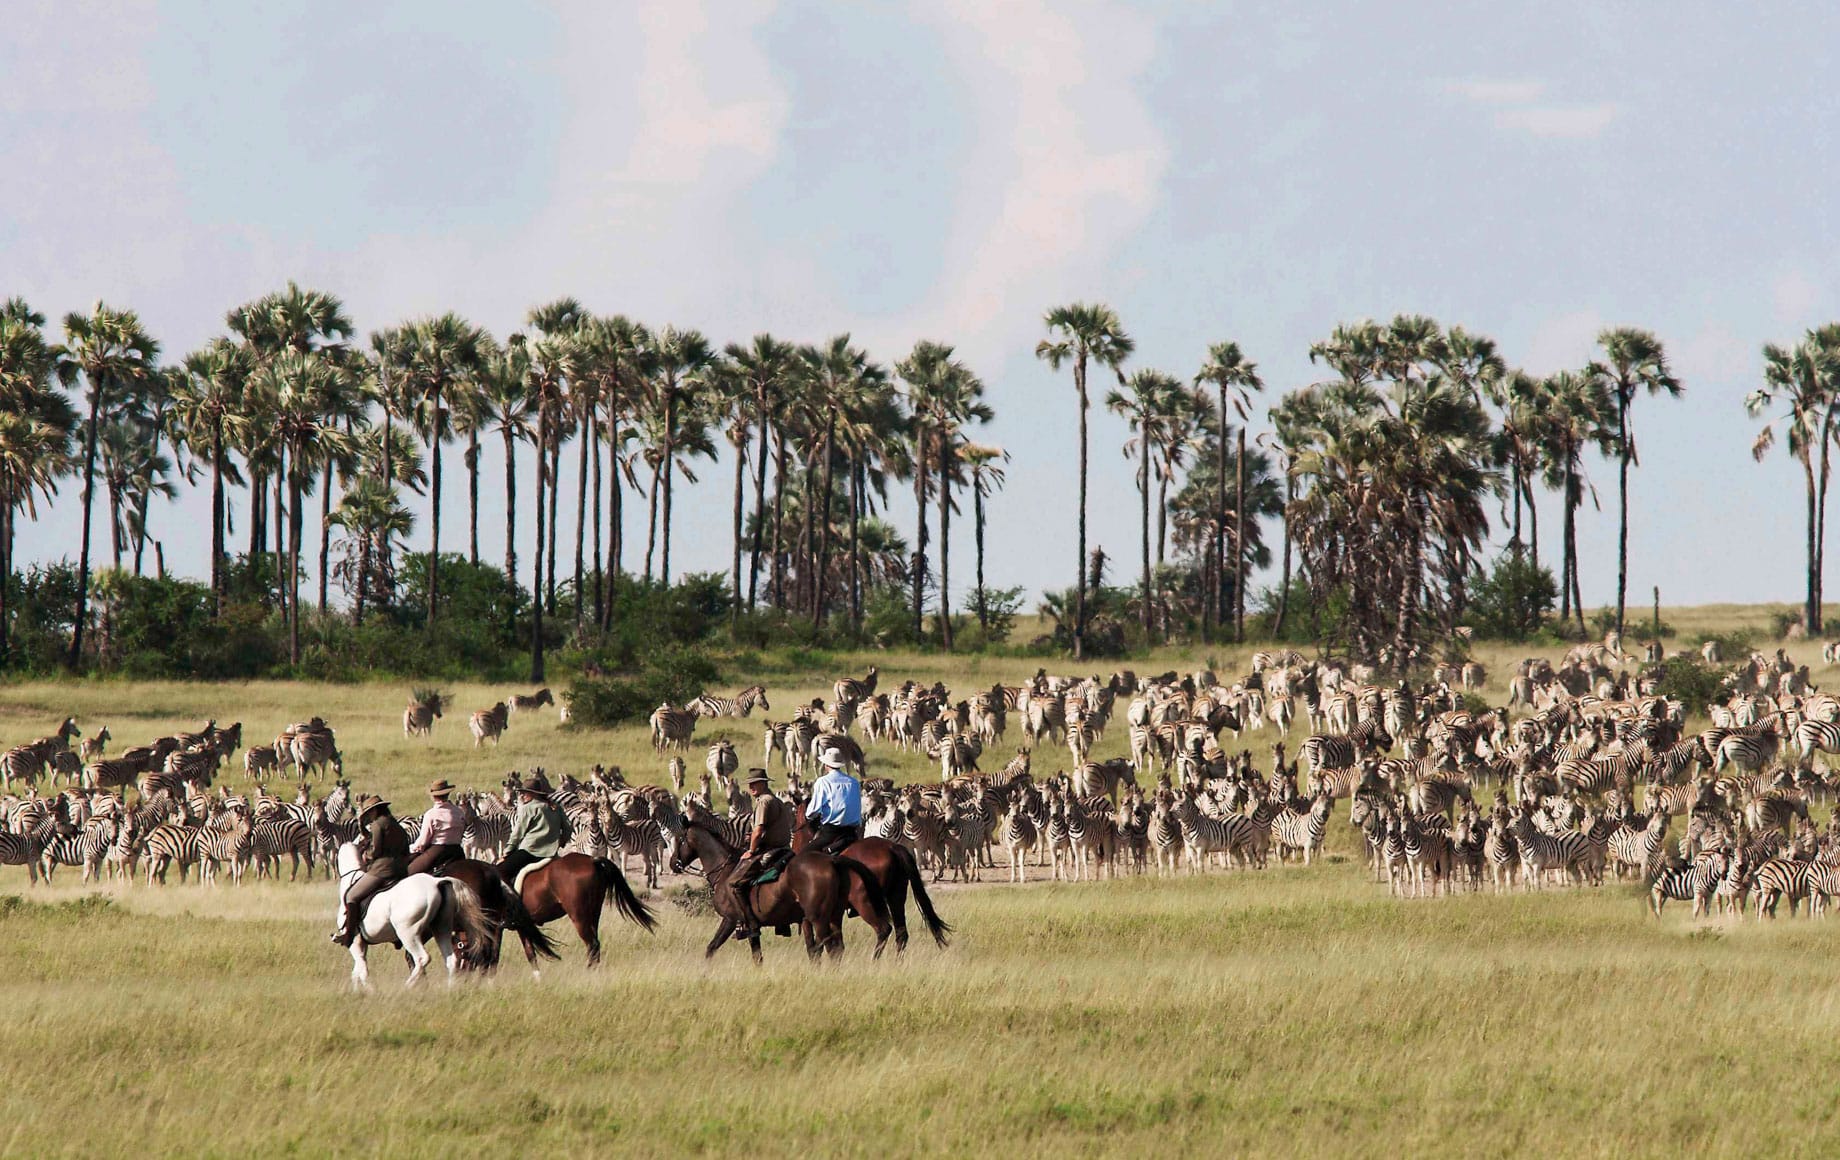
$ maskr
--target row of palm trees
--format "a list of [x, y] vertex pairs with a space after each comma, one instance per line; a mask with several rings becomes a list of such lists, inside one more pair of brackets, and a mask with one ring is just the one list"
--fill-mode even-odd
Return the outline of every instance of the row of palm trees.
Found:
[[[83, 655], [97, 480], [106, 486], [113, 566], [142, 570], [150, 500], [210, 476], [212, 594], [221, 607], [232, 587], [231, 492], [243, 489], [248, 568], [286, 617], [291, 651], [298, 658], [306, 506], [318, 493], [318, 611], [338, 579], [357, 618], [398, 598], [397, 561], [412, 524], [402, 493], [428, 491], [430, 560], [442, 555], [447, 449], [460, 444], [469, 481], [465, 556], [480, 563], [479, 474], [494, 443], [503, 457], [506, 495], [503, 574], [517, 578], [519, 513], [534, 520], [532, 668], [541, 672], [542, 617], [566, 610], [578, 635], [607, 628], [617, 574], [670, 583], [677, 494], [726, 443], [733, 454], [731, 596], [737, 615], [765, 604], [821, 624], [840, 614], [859, 629], [867, 590], [904, 588], [916, 638], [932, 593], [938, 642], [952, 647], [950, 521], [970, 492], [978, 552], [973, 612], [987, 616], [982, 549], [987, 496], [1004, 483], [1007, 454], [972, 437], [993, 416], [982, 382], [950, 346], [924, 340], [887, 368], [843, 336], [805, 347], [764, 335], [720, 349], [700, 332], [593, 314], [568, 297], [536, 307], [503, 343], [452, 312], [373, 332], [363, 343], [337, 297], [292, 285], [229, 311], [225, 334], [169, 365], [134, 313], [103, 305], [64, 318], [61, 344], [46, 338], [44, 318], [14, 299], [0, 314], [0, 567], [10, 569], [13, 522], [71, 473], [83, 481], [78, 604], [70, 659]], [[1276, 400], [1266, 434], [1250, 437], [1263, 379], [1237, 342], [1215, 342], [1190, 377], [1129, 366], [1136, 346], [1111, 307], [1076, 302], [1046, 311], [1038, 358], [1073, 377], [1079, 420], [1076, 569], [1068, 636], [1080, 656], [1089, 626], [1088, 417], [1095, 395], [1126, 423], [1142, 522], [1137, 612], [1148, 637], [1193, 614], [1204, 633], [1244, 638], [1248, 571], [1269, 561], [1259, 520], [1282, 517], [1283, 541], [1277, 629], [1286, 627], [1295, 554], [1314, 612], [1358, 654], [1408, 663], [1430, 631], [1456, 625], [1488, 531], [1487, 500], [1511, 510], [1510, 549], [1540, 557], [1535, 480], [1561, 494], [1560, 613], [1583, 623], [1574, 516], [1590, 491], [1585, 458], [1593, 448], [1618, 463], [1618, 624], [1627, 592], [1628, 469], [1639, 462], [1631, 420], [1638, 397], [1681, 393], [1659, 341], [1640, 329], [1606, 330], [1592, 363], [1541, 379], [1510, 369], [1489, 339], [1415, 315], [1339, 327], [1309, 352], [1330, 377]], [[1818, 566], [1832, 428], [1840, 402], [1840, 332], [1816, 332], [1793, 351], [1766, 349], [1767, 385], [1750, 401], [1758, 413], [1785, 401], [1789, 444], [1810, 480], [1810, 626], [1818, 626]], [[912, 551], [886, 519], [892, 482], [911, 482], [916, 513]], [[565, 558], [563, 454], [573, 445], [573, 565]], [[625, 506], [644, 498], [644, 547], [624, 544]], [[440, 568], [428, 568], [423, 618], [440, 615]], [[1172, 575], [1165, 556], [1172, 542], [1189, 567]]]

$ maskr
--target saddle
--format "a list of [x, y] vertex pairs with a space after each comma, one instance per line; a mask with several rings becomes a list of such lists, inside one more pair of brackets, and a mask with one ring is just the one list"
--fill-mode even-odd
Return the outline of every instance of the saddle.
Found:
[[743, 886], [768, 884], [778, 879], [793, 856], [793, 850], [782, 848], [774, 848], [762, 854], [760, 868], [743, 882], [737, 885]]
[[513, 883], [513, 890], [521, 895], [524, 883], [527, 877], [534, 872], [541, 869], [554, 861], [554, 857], [547, 857], [530, 864], [519, 870]]

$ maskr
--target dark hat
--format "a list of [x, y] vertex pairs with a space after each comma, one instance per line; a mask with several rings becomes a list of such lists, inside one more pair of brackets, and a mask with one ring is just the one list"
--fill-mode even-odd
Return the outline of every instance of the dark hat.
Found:
[[768, 773], [765, 768], [749, 768], [746, 784], [750, 786], [758, 784], [771, 786]]
[[451, 794], [456, 788], [446, 779], [444, 778], [428, 784], [427, 791], [430, 795], [436, 798], [444, 798]]
[[372, 796], [364, 801], [357, 816], [361, 819], [370, 812], [380, 807], [387, 808], [392, 804], [385, 798], [378, 796]]
[[534, 775], [524, 778], [520, 785], [522, 791], [533, 795], [544, 796], [549, 792], [546, 783], [539, 777]]

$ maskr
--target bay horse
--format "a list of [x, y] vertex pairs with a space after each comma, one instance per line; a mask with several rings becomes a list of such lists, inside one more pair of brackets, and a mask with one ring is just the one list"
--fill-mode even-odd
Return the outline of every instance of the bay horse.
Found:
[[[907, 895], [911, 889], [929, 933], [941, 949], [948, 945], [952, 927], [939, 917], [934, 908], [912, 851], [903, 845], [877, 837], [858, 838], [840, 851], [841, 855], [863, 865], [882, 890], [894, 929], [897, 953], [904, 951], [909, 940], [906, 918]], [[795, 852], [804, 851], [810, 844], [814, 835], [807, 816], [800, 812], [791, 843]], [[869, 913], [863, 889], [852, 880], [850, 906], [859, 916]]]
[[538, 927], [566, 915], [588, 951], [588, 965], [593, 968], [601, 961], [600, 915], [610, 892], [622, 916], [650, 932], [656, 928], [656, 919], [645, 903], [636, 896], [619, 867], [609, 860], [570, 851], [525, 876], [518, 896], [532, 923]]
[[468, 969], [490, 972], [497, 967], [505, 930], [518, 934], [533, 974], [540, 977], [537, 962], [539, 956], [552, 960], [560, 960], [553, 941], [533, 919], [522, 900], [500, 874], [494, 863], [462, 858], [443, 864], [435, 873], [467, 884], [481, 900], [482, 909], [499, 935], [498, 939], [477, 948], [469, 943], [461, 946], [461, 962]]
[[[892, 929], [884, 896], [869, 870], [853, 859], [809, 851], [793, 855], [775, 881], [754, 887], [753, 909], [762, 927], [800, 925], [809, 957], [816, 963], [824, 952], [838, 958], [843, 950], [842, 924], [852, 882], [859, 884], [865, 908], [862, 913], [878, 935], [874, 956], [879, 958]], [[684, 834], [672, 857], [672, 871], [682, 874], [691, 861], [700, 861], [705, 878], [715, 885], [729, 872], [741, 853], [710, 825], [700, 809], [693, 806], [685, 817]], [[724, 914], [704, 956], [709, 959], [730, 940], [739, 922]], [[755, 964], [764, 962], [758, 933], [748, 941]]]

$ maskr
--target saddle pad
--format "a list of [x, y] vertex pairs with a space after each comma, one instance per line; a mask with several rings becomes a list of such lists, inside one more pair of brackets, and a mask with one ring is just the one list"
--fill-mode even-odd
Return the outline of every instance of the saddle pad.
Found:
[[518, 872], [512, 888], [521, 895], [524, 882], [529, 875], [554, 861], [554, 857], [544, 858], [525, 867]]
[[766, 855], [765, 863], [759, 871], [751, 877], [750, 884], [755, 885], [769, 884], [780, 878], [794, 856], [790, 850], [775, 850]]

